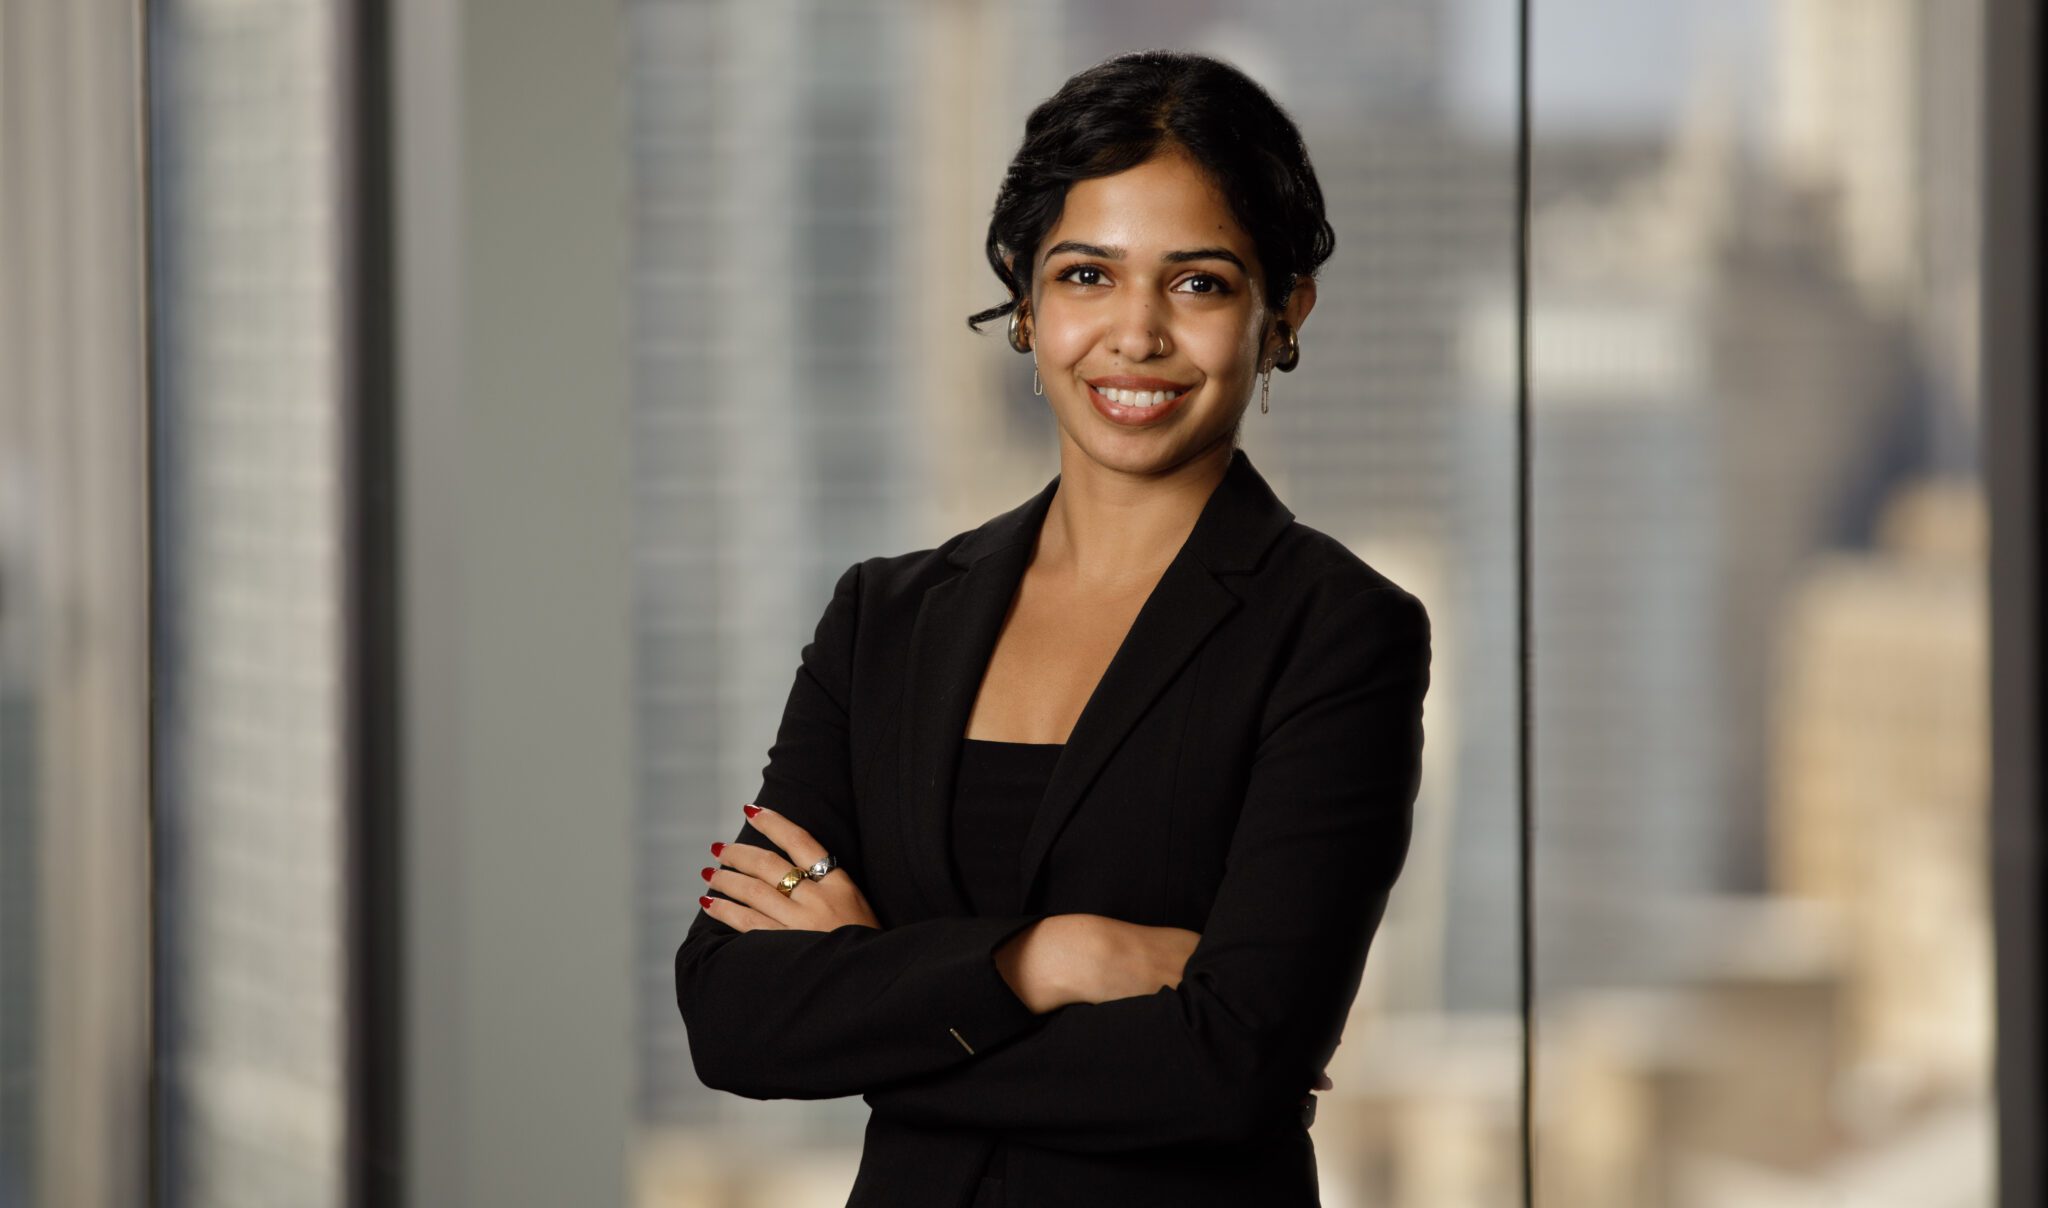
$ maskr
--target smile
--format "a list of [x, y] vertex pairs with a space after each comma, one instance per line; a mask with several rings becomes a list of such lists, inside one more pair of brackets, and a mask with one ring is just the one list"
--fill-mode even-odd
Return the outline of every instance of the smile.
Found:
[[1179, 397], [1184, 394], [1186, 390], [1153, 391], [1131, 390], [1110, 388], [1099, 390], [1103, 396], [1113, 402], [1123, 406], [1145, 408], [1152, 407]]
[[[1097, 413], [1110, 422], [1125, 427], [1140, 427], [1152, 425], [1177, 412], [1192, 391], [1192, 387], [1159, 382], [1159, 388], [1143, 389], [1117, 385], [1099, 386], [1090, 382], [1088, 389], [1090, 401]], [[1154, 383], [1144, 382], [1139, 384], [1148, 387]]]

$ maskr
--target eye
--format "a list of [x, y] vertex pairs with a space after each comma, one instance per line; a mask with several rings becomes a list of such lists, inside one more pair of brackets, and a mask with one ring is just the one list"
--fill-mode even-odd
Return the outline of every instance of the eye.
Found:
[[[1055, 276], [1054, 281], [1064, 282], [1081, 273], [1092, 273], [1100, 277], [1102, 273], [1098, 266], [1086, 264], [1078, 264], [1067, 267]], [[1089, 285], [1100, 284], [1100, 281], [1079, 281], [1075, 283]]]
[[1229, 283], [1222, 278], [1213, 274], [1202, 273], [1190, 276], [1183, 281], [1183, 285], [1198, 282], [1208, 282], [1213, 288], [1195, 290], [1191, 291], [1199, 294], [1216, 295], [1230, 294], [1233, 290]]

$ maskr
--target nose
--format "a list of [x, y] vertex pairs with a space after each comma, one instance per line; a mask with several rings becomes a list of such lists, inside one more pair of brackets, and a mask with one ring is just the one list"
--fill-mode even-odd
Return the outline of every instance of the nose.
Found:
[[1169, 345], [1154, 303], [1148, 298], [1139, 296], [1123, 308], [1111, 333], [1110, 351], [1128, 361], [1141, 362], [1160, 356]]

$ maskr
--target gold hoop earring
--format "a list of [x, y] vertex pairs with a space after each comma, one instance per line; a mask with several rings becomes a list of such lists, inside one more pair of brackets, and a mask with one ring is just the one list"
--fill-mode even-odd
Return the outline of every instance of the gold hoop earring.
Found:
[[1284, 372], [1290, 372], [1298, 365], [1300, 356], [1298, 335], [1286, 320], [1277, 320], [1278, 330], [1285, 342], [1282, 352], [1275, 357], [1274, 366]]
[[1008, 327], [1008, 339], [1014, 350], [1022, 354], [1031, 350], [1030, 336], [1022, 330], [1023, 309], [1020, 307], [1012, 311]]

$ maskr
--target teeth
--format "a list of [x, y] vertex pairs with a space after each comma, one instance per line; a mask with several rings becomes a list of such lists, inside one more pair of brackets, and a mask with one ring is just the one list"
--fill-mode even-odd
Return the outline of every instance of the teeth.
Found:
[[1166, 391], [1137, 391], [1117, 389], [1101, 389], [1099, 392], [1112, 401], [1122, 406], [1153, 407], [1178, 396], [1178, 392]]

